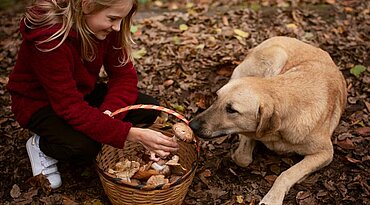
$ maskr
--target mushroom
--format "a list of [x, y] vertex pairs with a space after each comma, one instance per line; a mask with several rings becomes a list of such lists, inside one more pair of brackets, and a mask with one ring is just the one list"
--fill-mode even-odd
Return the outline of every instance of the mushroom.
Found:
[[175, 155], [174, 155], [171, 160], [170, 160], [165, 163], [170, 169], [172, 174], [179, 175], [183, 175], [185, 174], [187, 170], [179, 163], [179, 156]]
[[150, 177], [147, 182], [147, 185], [152, 185], [157, 186], [157, 185], [169, 183], [169, 179], [166, 179], [164, 175], [154, 175]]
[[172, 160], [161, 160], [158, 162], [154, 162], [151, 166], [152, 168], [156, 170], [161, 174], [168, 176], [171, 174], [179, 175], [183, 175], [185, 174], [187, 170], [180, 164], [178, 163], [179, 159], [179, 156], [175, 155], [170, 159]]
[[122, 162], [119, 162], [116, 164], [114, 169], [109, 169], [108, 173], [110, 174], [114, 174], [116, 177], [120, 178], [124, 181], [131, 182], [131, 177], [139, 170], [140, 164], [139, 162], [133, 161], [129, 161], [128, 159], [124, 159], [126, 160]]
[[172, 126], [172, 129], [174, 133], [175, 137], [183, 141], [188, 143], [193, 141], [194, 140], [194, 136], [193, 132], [189, 126], [187, 124], [183, 123], [177, 123]]
[[[189, 143], [193, 141], [194, 140], [194, 136], [193, 132], [189, 126], [187, 124], [183, 123], [177, 123], [172, 126], [173, 133], [174, 131], [174, 137], [173, 135], [174, 140], [179, 139], [185, 142]], [[161, 158], [156, 156], [156, 154], [155, 153], [150, 151], [150, 160], [157, 162], [161, 160]]]
[[158, 171], [154, 169], [150, 169], [153, 162], [150, 162], [140, 167], [138, 171], [132, 176], [132, 179], [146, 180], [150, 178], [152, 175], [156, 175], [160, 174], [159, 171]]
[[161, 173], [154, 169], [145, 170], [141, 170], [139, 169], [132, 177], [132, 179], [145, 180], [149, 179], [151, 176], [160, 174]]
[[155, 170], [159, 172], [159, 174], [162, 174], [166, 176], [169, 176], [171, 173], [170, 167], [166, 164], [167, 160], [165, 160], [161, 159], [157, 162], [152, 163], [151, 167]]

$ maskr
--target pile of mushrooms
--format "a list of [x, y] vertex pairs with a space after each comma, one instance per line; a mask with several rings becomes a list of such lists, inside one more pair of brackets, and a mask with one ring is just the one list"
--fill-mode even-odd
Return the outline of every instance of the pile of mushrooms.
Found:
[[[127, 159], [123, 159], [123, 161], [116, 163], [114, 167], [108, 170], [108, 175], [110, 175], [121, 179], [122, 181], [130, 183], [134, 185], [143, 185], [155, 186], [163, 184], [171, 183], [175, 181], [185, 174], [187, 171], [179, 162], [180, 159], [178, 155], [171, 155], [171, 159], [165, 159], [157, 158], [154, 153], [150, 152], [150, 161], [144, 164], [136, 161], [131, 161]], [[175, 123], [172, 127], [174, 134], [173, 139], [176, 140], [178, 139], [188, 143], [192, 142], [194, 139], [194, 135], [192, 131], [188, 125], [184, 123]]]

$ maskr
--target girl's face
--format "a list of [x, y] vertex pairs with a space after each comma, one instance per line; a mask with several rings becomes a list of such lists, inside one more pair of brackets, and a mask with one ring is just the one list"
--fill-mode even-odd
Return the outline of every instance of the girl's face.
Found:
[[104, 40], [108, 34], [112, 31], [120, 31], [120, 26], [123, 19], [127, 16], [131, 9], [133, 5], [132, 0], [125, 0], [118, 3], [118, 2], [107, 8], [97, 12], [92, 13], [89, 5], [88, 0], [82, 0], [82, 7], [85, 17], [87, 25], [94, 34], [96, 38], [100, 40]]

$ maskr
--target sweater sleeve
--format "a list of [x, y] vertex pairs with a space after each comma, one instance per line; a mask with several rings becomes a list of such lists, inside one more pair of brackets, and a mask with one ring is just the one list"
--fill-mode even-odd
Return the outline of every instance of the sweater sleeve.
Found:
[[99, 109], [89, 106], [87, 102], [85, 102], [83, 94], [79, 92], [75, 79], [73, 77], [76, 67], [76, 62], [71, 48], [64, 44], [54, 50], [47, 52], [42, 52], [35, 48], [32, 52], [34, 53], [32, 61], [30, 61], [30, 65], [47, 95], [50, 103], [57, 115], [61, 117], [76, 130], [85, 134], [98, 142], [108, 144], [118, 148], [122, 148], [132, 123], [124, 122], [118, 119], [114, 119], [102, 113]]
[[[123, 65], [120, 61], [122, 58], [122, 51], [118, 45], [117, 40], [117, 35], [110, 35], [109, 42], [105, 53], [104, 64], [105, 71], [107, 72], [109, 80], [108, 83], [108, 91], [100, 108], [101, 111], [109, 110], [109, 111], [113, 112], [118, 109], [135, 103], [137, 99], [138, 93], [137, 85], [138, 81], [137, 74], [132, 62], [129, 62]], [[115, 117], [116, 118], [123, 119], [126, 113], [122, 113]]]

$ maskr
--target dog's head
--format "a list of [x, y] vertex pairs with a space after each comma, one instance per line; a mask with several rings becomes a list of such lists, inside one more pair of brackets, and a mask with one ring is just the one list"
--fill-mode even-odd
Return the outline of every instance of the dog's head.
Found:
[[242, 133], [256, 133], [257, 137], [265, 134], [269, 132], [276, 131], [280, 125], [280, 120], [276, 112], [274, 112], [274, 107], [272, 98], [267, 93], [263, 92], [264, 88], [260, 87], [260, 83], [254, 83], [256, 79], [254, 78], [247, 77], [229, 81], [227, 84], [217, 91], [217, 99], [209, 108], [197, 116], [190, 122], [190, 126], [197, 135], [202, 138], [212, 138], [227, 134]]

